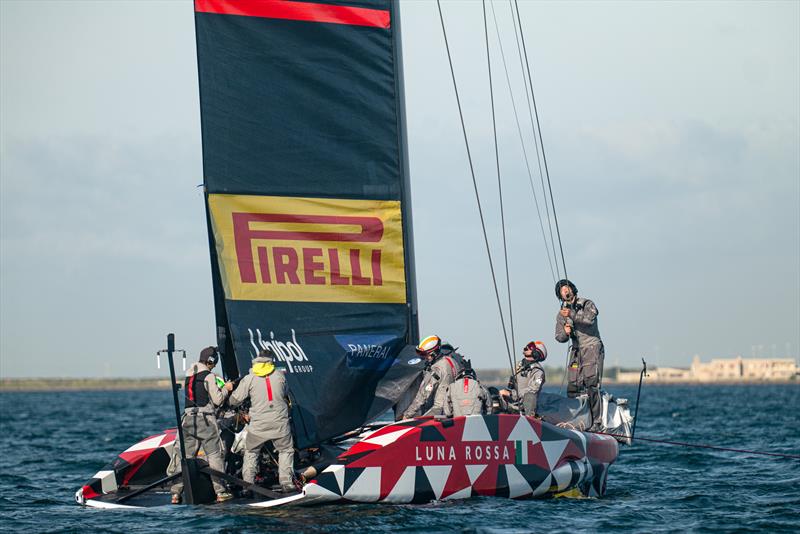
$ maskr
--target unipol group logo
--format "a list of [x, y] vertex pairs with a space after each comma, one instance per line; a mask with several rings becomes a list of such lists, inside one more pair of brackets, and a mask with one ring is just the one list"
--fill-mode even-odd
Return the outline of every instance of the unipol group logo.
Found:
[[287, 340], [282, 340], [276, 337], [274, 332], [269, 331], [269, 338], [265, 339], [260, 329], [255, 329], [255, 335], [253, 330], [248, 328], [249, 335], [251, 344], [255, 350], [256, 356], [262, 349], [269, 349], [274, 353], [279, 361], [285, 363], [289, 372], [294, 373], [309, 373], [313, 372], [313, 365], [309, 362], [308, 357], [296, 338], [295, 330], [291, 328], [291, 341]]
[[227, 298], [234, 300], [263, 300], [319, 302], [405, 302], [405, 280], [400, 203], [395, 201], [351, 200], [229, 195], [209, 195], [215, 237]]

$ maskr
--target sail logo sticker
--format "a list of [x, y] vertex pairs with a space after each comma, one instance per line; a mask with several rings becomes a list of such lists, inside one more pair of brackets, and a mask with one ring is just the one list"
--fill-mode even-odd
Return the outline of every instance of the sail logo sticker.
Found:
[[255, 350], [256, 356], [262, 350], [267, 349], [271, 350], [278, 361], [285, 363], [290, 373], [309, 373], [313, 372], [313, 365], [309, 362], [308, 357], [296, 338], [295, 330], [291, 328], [291, 341], [282, 341], [276, 338], [274, 332], [270, 332], [270, 339], [264, 340], [260, 329], [255, 329], [255, 336], [252, 329], [248, 328], [250, 343]]
[[339, 344], [345, 351], [347, 368], [356, 368], [377, 371], [385, 371], [395, 362], [395, 356], [403, 344], [402, 338], [392, 334], [349, 334], [333, 336]]
[[233, 300], [313, 302], [350, 302], [405, 303], [406, 295], [401, 211], [399, 201], [305, 198], [233, 195], [209, 195], [209, 204], [217, 252], [226, 298]]

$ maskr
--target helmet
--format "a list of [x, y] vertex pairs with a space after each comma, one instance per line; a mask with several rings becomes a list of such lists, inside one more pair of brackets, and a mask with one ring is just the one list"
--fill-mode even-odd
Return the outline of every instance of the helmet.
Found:
[[424, 356], [434, 355], [438, 354], [439, 350], [441, 346], [441, 339], [437, 336], [433, 335], [427, 337], [420, 342], [416, 348], [416, 351], [419, 355]]
[[531, 350], [532, 352], [531, 358], [535, 361], [540, 362], [545, 360], [547, 356], [547, 349], [542, 341], [532, 341], [527, 344], [523, 350]]
[[209, 364], [215, 366], [219, 359], [217, 348], [209, 346], [203, 349], [200, 354], [199, 362]]
[[471, 361], [468, 359], [463, 359], [463, 365], [462, 369], [458, 372], [456, 376], [456, 380], [467, 377], [477, 381], [477, 376], [474, 370], [471, 365]]
[[568, 286], [571, 290], [574, 296], [578, 294], [578, 289], [569, 279], [563, 279], [558, 281], [555, 287], [555, 294], [559, 300], [563, 300], [561, 296], [561, 288], [564, 286]]
[[263, 358], [267, 360], [269, 362], [274, 362], [275, 358], [274, 352], [268, 348], [261, 350], [258, 355], [259, 358]]

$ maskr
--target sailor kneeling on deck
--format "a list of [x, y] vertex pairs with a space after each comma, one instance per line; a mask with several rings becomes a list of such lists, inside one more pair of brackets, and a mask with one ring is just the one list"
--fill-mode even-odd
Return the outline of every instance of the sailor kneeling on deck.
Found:
[[469, 360], [465, 360], [463, 369], [457, 374], [454, 382], [446, 387], [444, 411], [444, 416], [453, 417], [484, 414], [492, 414], [492, 401], [489, 392], [480, 384]]
[[[199, 361], [193, 364], [187, 372], [184, 385], [185, 397], [185, 409], [182, 421], [182, 427], [187, 455], [195, 458], [202, 448], [210, 468], [224, 473], [223, 447], [217, 422], [216, 409], [223, 405], [233, 385], [228, 381], [221, 389], [217, 384], [217, 377], [212, 371], [219, 359], [216, 347], [207, 347], [201, 351]], [[232, 498], [221, 481], [216, 477], [211, 477], [218, 503]], [[180, 469], [181, 464], [179, 448], [176, 444], [171, 462], [167, 470], [168, 476], [177, 473]], [[184, 483], [179, 482], [171, 487], [172, 504], [180, 503]]]
[[429, 336], [421, 341], [417, 347], [417, 353], [428, 362], [423, 373], [423, 378], [416, 396], [403, 415], [404, 420], [419, 415], [442, 415], [444, 411], [446, 387], [454, 382], [456, 376], [463, 366], [462, 362], [463, 358], [449, 345], [443, 345], [439, 336]]
[[500, 394], [508, 403], [510, 410], [520, 412], [530, 416], [536, 416], [539, 394], [545, 382], [545, 372], [541, 363], [547, 358], [547, 350], [542, 341], [531, 341], [523, 349], [524, 358], [517, 366], [514, 374], [509, 380], [508, 389], [501, 390]]
[[290, 428], [289, 409], [289, 390], [283, 371], [276, 370], [274, 354], [269, 349], [265, 349], [253, 360], [251, 370], [240, 382], [230, 397], [229, 404], [234, 407], [239, 405], [249, 398], [251, 404], [249, 412], [250, 422], [247, 428], [242, 474], [243, 480], [252, 484], [255, 480], [261, 448], [270, 440], [278, 454], [279, 482], [284, 491], [295, 491], [293, 481], [294, 445]]

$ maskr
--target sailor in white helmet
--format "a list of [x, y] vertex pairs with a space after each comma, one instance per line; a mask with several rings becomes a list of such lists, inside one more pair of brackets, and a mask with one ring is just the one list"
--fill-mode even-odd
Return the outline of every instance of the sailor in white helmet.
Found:
[[423, 373], [423, 378], [416, 396], [403, 415], [404, 420], [419, 415], [442, 415], [445, 403], [446, 387], [454, 381], [456, 376], [461, 369], [460, 358], [455, 358], [449, 351], [447, 355], [442, 354], [442, 343], [440, 338], [436, 335], [427, 337], [421, 341], [417, 347], [417, 353], [428, 362]]

